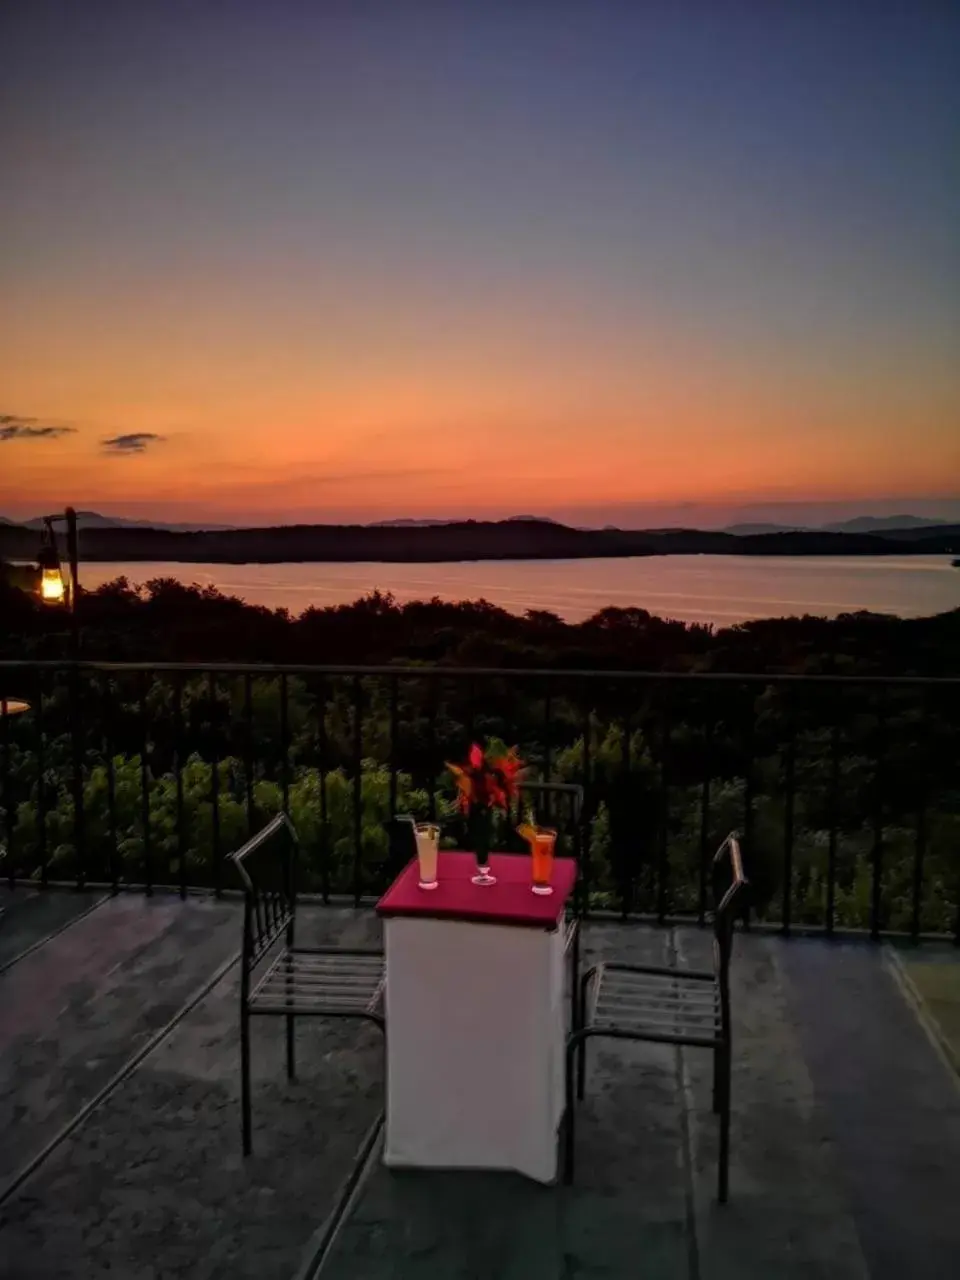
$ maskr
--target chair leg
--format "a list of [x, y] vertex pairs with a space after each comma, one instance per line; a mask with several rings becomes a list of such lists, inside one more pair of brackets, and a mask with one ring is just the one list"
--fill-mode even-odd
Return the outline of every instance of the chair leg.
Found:
[[[288, 1082], [295, 1079], [294, 1024], [294, 1015], [288, 1013], [285, 1018], [286, 1026], [286, 1057]], [[288, 1006], [293, 1004], [294, 1000], [293, 989], [293, 956], [289, 953], [286, 958], [286, 973], [285, 977], [286, 999]], [[293, 924], [288, 927], [287, 938], [288, 949], [294, 945]]]
[[729, 1147], [731, 1076], [730, 1045], [728, 1040], [722, 1048], [722, 1064], [720, 1072], [720, 1094], [719, 1103], [720, 1125], [718, 1171], [718, 1203], [725, 1204], [728, 1198]]
[[570, 977], [571, 987], [571, 1031], [576, 1030], [582, 1025], [580, 1019], [579, 984], [580, 954], [580, 930], [578, 926], [573, 940], [571, 962], [572, 972]]
[[295, 1080], [295, 1056], [294, 1033], [294, 1015], [286, 1014], [286, 1048], [287, 1076], [289, 1082]]
[[[580, 1037], [577, 1050], [577, 1072], [576, 1095], [578, 1100], [583, 1100], [585, 1092], [586, 1058], [586, 1037]], [[590, 975], [588, 974], [581, 979], [579, 986], [578, 1030], [582, 1030], [586, 1023], [586, 993]]]
[[250, 1077], [249, 1012], [244, 1007], [241, 1011], [241, 1096], [242, 1118], [242, 1146], [244, 1156], [251, 1154], [252, 1146], [251, 1098]]
[[720, 1110], [720, 1106], [721, 1090], [720, 1086], [721, 1064], [721, 1046], [714, 1047], [713, 1058], [712, 1109], [714, 1114], [718, 1114]]
[[563, 1182], [567, 1185], [571, 1185], [574, 1177], [575, 1122], [574, 1077], [574, 1059], [583, 1042], [576, 1034], [568, 1042], [566, 1051], [565, 1076], [565, 1108], [564, 1123]]

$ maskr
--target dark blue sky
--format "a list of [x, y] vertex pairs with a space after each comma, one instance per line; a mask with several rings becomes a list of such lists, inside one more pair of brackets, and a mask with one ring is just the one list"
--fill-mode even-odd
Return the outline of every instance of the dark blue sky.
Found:
[[[0, 19], [6, 66], [0, 92], [0, 147], [7, 179], [1, 215], [8, 318], [0, 321], [0, 373], [9, 412], [76, 424], [59, 442], [101, 505], [126, 493], [143, 507], [184, 506], [183, 469], [218, 474], [216, 492], [196, 477], [195, 504], [231, 515], [310, 510], [316, 495], [364, 515], [410, 507], [515, 508], [527, 485], [541, 482], [556, 509], [662, 501], [945, 493], [960, 470], [960, 430], [960, 5], [943, 3], [491, 3], [134, 2], [6, 0]], [[118, 480], [97, 455], [99, 435], [135, 430], [165, 437]], [[15, 478], [32, 509], [55, 473], [54, 447], [16, 442]], [[490, 438], [509, 442], [516, 487], [491, 494]]]

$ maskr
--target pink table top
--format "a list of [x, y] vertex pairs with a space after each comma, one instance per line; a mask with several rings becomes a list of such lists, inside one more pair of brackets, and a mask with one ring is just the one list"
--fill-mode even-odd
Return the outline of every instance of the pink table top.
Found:
[[384, 917], [414, 917], [519, 926], [553, 931], [557, 928], [575, 884], [577, 867], [574, 858], [556, 858], [553, 865], [552, 884], [554, 891], [551, 895], [534, 895], [531, 886], [531, 858], [521, 854], [490, 854], [490, 871], [497, 879], [496, 885], [478, 886], [470, 882], [476, 871], [476, 860], [472, 853], [441, 851], [438, 864], [438, 887], [433, 890], [420, 890], [418, 864], [415, 858], [407, 865], [377, 904], [377, 913]]

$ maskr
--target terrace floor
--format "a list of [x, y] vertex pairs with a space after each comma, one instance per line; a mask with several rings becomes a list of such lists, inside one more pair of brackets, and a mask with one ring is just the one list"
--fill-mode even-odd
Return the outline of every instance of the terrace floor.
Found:
[[[235, 901], [0, 891], [0, 1276], [12, 1280], [180, 1277], [386, 1279], [630, 1277], [724, 1280], [728, 1277], [945, 1280], [955, 1275], [960, 1238], [956, 1196], [960, 1166], [960, 1087], [949, 1060], [888, 950], [863, 945], [743, 935], [735, 953], [735, 1049], [731, 1203], [719, 1209], [714, 1197], [715, 1122], [709, 1107], [709, 1054], [663, 1046], [595, 1042], [578, 1140], [578, 1182], [572, 1189], [539, 1187], [509, 1175], [387, 1173], [378, 1162], [376, 1136], [383, 1089], [382, 1048], [374, 1030], [303, 1020], [298, 1031], [299, 1080], [288, 1086], [283, 1068], [281, 1027], [270, 1019], [254, 1019], [254, 1156], [240, 1157], [237, 1043], [239, 912]], [[707, 959], [710, 937], [696, 930], [596, 924], [587, 929], [587, 953], [621, 958], [662, 957], [671, 944], [692, 964]], [[305, 907], [303, 937], [368, 944], [378, 927], [369, 912]], [[927, 947], [922, 954], [951, 965], [959, 956]]]

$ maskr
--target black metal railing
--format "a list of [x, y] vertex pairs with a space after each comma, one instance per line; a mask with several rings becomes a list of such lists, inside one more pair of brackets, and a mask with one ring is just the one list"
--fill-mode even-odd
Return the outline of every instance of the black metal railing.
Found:
[[0, 662], [0, 695], [28, 700], [29, 712], [0, 719], [0, 825], [4, 874], [11, 882], [221, 890], [232, 886], [223, 859], [276, 812], [290, 812], [302, 838], [300, 884], [327, 899], [345, 894], [357, 903], [385, 888], [386, 820], [400, 810], [443, 821], [452, 841], [461, 836], [444, 761], [462, 758], [472, 739], [493, 737], [518, 746], [534, 778], [581, 783], [585, 790], [584, 891], [592, 911], [705, 920], [710, 851], [732, 827], [740, 829], [753, 892], [752, 919], [793, 929], [866, 930], [871, 935], [960, 936], [960, 679], [475, 669], [447, 667], [352, 667]]

